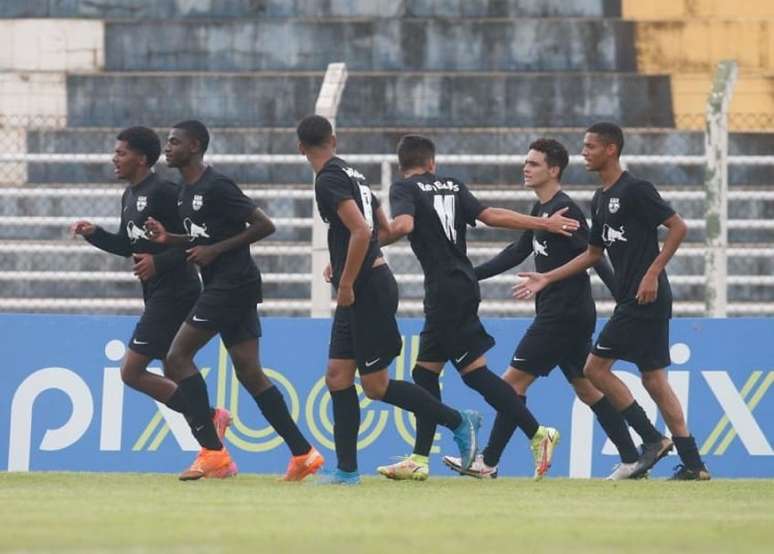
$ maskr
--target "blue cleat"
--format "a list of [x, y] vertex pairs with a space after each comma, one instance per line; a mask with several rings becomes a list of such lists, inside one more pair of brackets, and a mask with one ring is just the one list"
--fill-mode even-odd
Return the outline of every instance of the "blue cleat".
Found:
[[475, 459], [478, 448], [478, 438], [477, 434], [482, 422], [482, 417], [479, 412], [472, 410], [462, 410], [460, 413], [462, 421], [458, 427], [454, 431], [454, 440], [459, 449], [461, 466], [463, 470], [469, 469]]
[[332, 472], [325, 472], [318, 474], [318, 477], [315, 483], [321, 485], [334, 485], [353, 486], [361, 484], [359, 473], [356, 471], [352, 472], [348, 472], [338, 469]]

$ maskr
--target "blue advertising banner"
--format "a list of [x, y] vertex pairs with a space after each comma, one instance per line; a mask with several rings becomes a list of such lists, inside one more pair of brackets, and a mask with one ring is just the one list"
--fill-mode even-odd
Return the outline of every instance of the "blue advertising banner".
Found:
[[[1, 315], [0, 369], [0, 469], [14, 471], [35, 470], [177, 472], [189, 464], [198, 448], [182, 416], [122, 384], [119, 367], [136, 318], [105, 316]], [[700, 450], [715, 477], [774, 477], [774, 322], [767, 319], [677, 319], [672, 321], [670, 380], [682, 404]], [[331, 408], [323, 377], [326, 363], [330, 320], [267, 318], [262, 320], [261, 359], [268, 375], [282, 391], [294, 417], [310, 441], [334, 464]], [[588, 408], [576, 398], [559, 370], [531, 386], [528, 404], [541, 423], [559, 428], [562, 437], [550, 475], [585, 478], [605, 476], [619, 459]], [[242, 472], [282, 473], [290, 453], [260, 413], [252, 399], [240, 388], [223, 346], [215, 338], [195, 360], [205, 374], [213, 404], [231, 409], [235, 420], [227, 435], [227, 445]], [[414, 419], [399, 409], [367, 399], [360, 390], [362, 421], [359, 438], [360, 473], [369, 474], [395, 456], [412, 452]], [[505, 368], [529, 319], [489, 319], [484, 322], [498, 344], [488, 355], [488, 366], [498, 372]], [[466, 387], [450, 365], [442, 375], [444, 401], [455, 407], [480, 409], [486, 419], [480, 438], [485, 444], [494, 414], [476, 393]], [[404, 338], [404, 352], [389, 369], [394, 379], [408, 379], [417, 350], [421, 320], [407, 319], [399, 321]], [[507, 448], [500, 466], [500, 475], [527, 476], [533, 473], [527, 439], [518, 431]], [[665, 424], [642, 386], [635, 366], [621, 361], [613, 367], [661, 430]], [[449, 432], [440, 429], [433, 448], [432, 471], [438, 475], [452, 475], [440, 463], [440, 454], [457, 454]], [[665, 476], [679, 460], [674, 455], [656, 466], [653, 476]], [[158, 362], [152, 369], [161, 372]]]

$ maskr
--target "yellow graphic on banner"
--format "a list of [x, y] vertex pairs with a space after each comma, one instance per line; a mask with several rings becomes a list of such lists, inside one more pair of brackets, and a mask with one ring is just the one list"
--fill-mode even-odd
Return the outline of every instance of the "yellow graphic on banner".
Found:
[[[757, 384], [764, 372], [762, 371], [753, 371], [739, 393], [742, 400], [746, 401], [746, 404], [751, 413], [755, 409], [774, 381], [774, 371], [770, 371], [760, 385], [755, 389], [756, 384]], [[730, 421], [727, 415], [723, 415], [712, 432], [709, 436], [700, 450], [700, 454], [704, 456], [710, 453], [720, 437], [729, 425]], [[737, 434], [735, 429], [732, 427], [726, 432], [725, 436], [716, 449], [714, 455], [723, 455], [726, 451]]]

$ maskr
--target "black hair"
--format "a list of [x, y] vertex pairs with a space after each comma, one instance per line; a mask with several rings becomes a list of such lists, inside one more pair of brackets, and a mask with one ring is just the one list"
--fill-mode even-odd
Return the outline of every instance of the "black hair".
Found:
[[617, 154], [620, 158], [624, 145], [624, 138], [622, 129], [616, 124], [608, 122], [599, 122], [590, 126], [585, 132], [590, 133], [597, 134], [605, 144], [615, 144], [617, 148]]
[[329, 120], [322, 116], [318, 115], [309, 115], [301, 120], [296, 129], [298, 139], [302, 146], [314, 148], [323, 146], [330, 140], [333, 135], [333, 128]]
[[138, 126], [123, 129], [117, 136], [117, 140], [126, 142], [129, 149], [146, 157], [147, 165], [149, 168], [153, 166], [159, 158], [161, 150], [161, 143], [159, 138], [155, 131], [146, 127]]
[[547, 138], [541, 138], [536, 140], [529, 145], [529, 149], [541, 152], [545, 155], [546, 162], [549, 167], [559, 167], [559, 173], [558, 178], [560, 179], [569, 162], [569, 155], [566, 149], [561, 143], [556, 140]]
[[400, 169], [405, 170], [421, 167], [427, 163], [435, 159], [435, 146], [431, 139], [418, 135], [405, 135], [400, 139], [397, 150]]
[[207, 128], [201, 121], [195, 120], [186, 120], [175, 124], [173, 128], [182, 130], [192, 138], [199, 142], [202, 154], [206, 153], [210, 140], [210, 136]]

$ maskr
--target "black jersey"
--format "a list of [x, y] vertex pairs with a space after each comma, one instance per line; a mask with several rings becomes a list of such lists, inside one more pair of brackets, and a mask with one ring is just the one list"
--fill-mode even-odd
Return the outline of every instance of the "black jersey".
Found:
[[[194, 183], [181, 185], [178, 201], [178, 210], [185, 232], [193, 246], [214, 244], [235, 236], [245, 230], [248, 218], [256, 211], [256, 204], [243, 193], [233, 180], [219, 173], [211, 167], [207, 167], [199, 180]], [[250, 254], [249, 244], [222, 253], [208, 265], [200, 269], [205, 288], [231, 290], [255, 284], [260, 288], [260, 273]], [[262, 300], [258, 292], [258, 301]]]
[[[545, 203], [536, 202], [532, 207], [531, 215], [537, 217], [548, 217], [557, 211], [566, 208], [565, 217], [572, 218], [578, 221], [580, 226], [570, 237], [542, 230], [538, 231], [527, 230], [522, 233], [519, 241], [511, 244], [493, 259], [475, 268], [477, 277], [483, 279], [499, 274], [523, 262], [530, 254], [534, 255], [535, 270], [541, 273], [546, 273], [567, 263], [585, 251], [588, 245], [589, 231], [585, 216], [579, 206], [562, 190]], [[538, 293], [535, 299], [536, 316], [535, 325], [573, 325], [581, 321], [594, 320], [596, 313], [588, 273], [584, 271], [558, 282], [553, 283]], [[609, 288], [613, 288], [613, 274], [605, 260], [595, 268]]]
[[428, 284], [442, 279], [455, 270], [461, 270], [470, 276], [475, 281], [472, 264], [467, 256], [466, 237], [467, 225], [475, 226], [477, 218], [485, 208], [468, 189], [465, 184], [452, 178], [440, 177], [427, 173], [396, 182], [390, 188], [390, 205], [393, 218], [403, 215], [414, 216], [414, 228], [408, 237], [412, 248], [422, 267], [425, 277], [426, 293]]
[[676, 212], [664, 201], [651, 183], [635, 178], [625, 171], [618, 180], [608, 190], [598, 189], [592, 200], [592, 225], [589, 244], [607, 249], [615, 272], [615, 297], [618, 304], [616, 310], [635, 317], [652, 318], [670, 318], [672, 314], [672, 295], [666, 271], [662, 271], [658, 278], [658, 293], [655, 302], [642, 305], [638, 304], [635, 296], [644, 275], [660, 251], [656, 229]]
[[379, 201], [373, 194], [364, 176], [357, 170], [351, 167], [341, 158], [335, 157], [327, 161], [317, 174], [315, 180], [315, 196], [320, 215], [325, 222], [329, 224], [327, 239], [332, 271], [332, 282], [337, 288], [346, 261], [350, 237], [349, 230], [339, 217], [337, 211], [339, 204], [350, 199], [354, 200], [372, 232], [367, 252], [359, 273], [356, 278], [355, 285], [371, 273], [374, 261], [382, 255], [378, 242], [378, 221], [376, 212], [380, 205]]
[[177, 248], [168, 247], [150, 241], [144, 226], [148, 217], [152, 217], [160, 222], [173, 233], [182, 233], [182, 225], [177, 212], [178, 186], [159, 177], [154, 173], [150, 173], [144, 180], [137, 184], [128, 186], [122, 195], [120, 225], [117, 233], [110, 233], [99, 227], [86, 240], [101, 249], [125, 257], [135, 254], [145, 253], [153, 255], [156, 274], [151, 280], [142, 282], [143, 295], [146, 300], [153, 294], [188, 294], [200, 288], [200, 283], [194, 267], [185, 261], [185, 252]]

